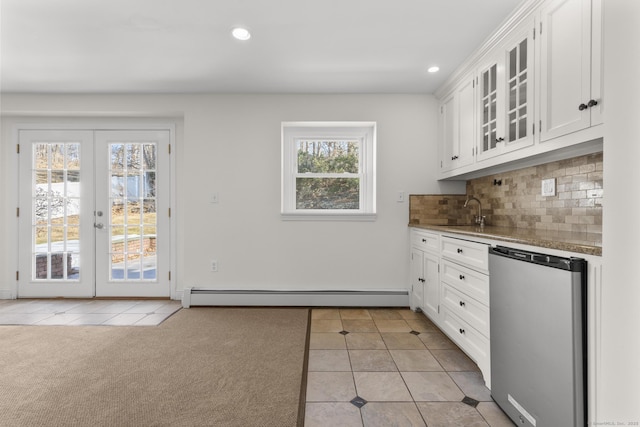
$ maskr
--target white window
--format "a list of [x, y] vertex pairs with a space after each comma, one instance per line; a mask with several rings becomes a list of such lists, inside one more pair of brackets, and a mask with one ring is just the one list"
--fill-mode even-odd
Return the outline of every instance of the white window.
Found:
[[282, 130], [282, 219], [317, 219], [321, 220], [332, 219], [375, 220], [375, 166], [376, 124], [372, 122], [283, 122]]

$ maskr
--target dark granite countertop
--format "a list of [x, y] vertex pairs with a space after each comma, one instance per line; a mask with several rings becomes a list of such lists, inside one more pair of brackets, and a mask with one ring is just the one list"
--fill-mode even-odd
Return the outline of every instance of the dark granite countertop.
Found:
[[518, 243], [546, 248], [598, 256], [602, 256], [602, 235], [594, 233], [540, 230], [533, 229], [487, 226], [482, 227], [471, 225], [465, 226], [429, 225], [409, 224], [410, 227], [462, 235], [479, 237], [493, 240]]

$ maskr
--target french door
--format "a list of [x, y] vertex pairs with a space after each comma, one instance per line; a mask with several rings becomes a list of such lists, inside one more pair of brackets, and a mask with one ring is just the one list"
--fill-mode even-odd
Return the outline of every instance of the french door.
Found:
[[169, 274], [170, 256], [169, 228], [170, 182], [169, 142], [171, 133], [167, 130], [20, 130], [20, 191], [19, 232], [20, 236], [18, 297], [170, 296]]

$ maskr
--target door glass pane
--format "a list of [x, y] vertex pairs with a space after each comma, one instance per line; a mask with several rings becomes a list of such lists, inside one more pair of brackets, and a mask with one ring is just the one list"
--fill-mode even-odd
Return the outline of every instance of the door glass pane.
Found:
[[518, 43], [510, 52], [509, 59], [509, 69], [515, 71], [510, 74], [508, 85], [510, 93], [509, 98], [509, 105], [507, 113], [509, 121], [508, 143], [527, 136], [527, 109], [528, 105], [527, 88], [528, 84], [527, 80], [528, 76], [527, 71], [527, 38]]
[[509, 52], [509, 79], [512, 79], [516, 74], [516, 68], [517, 64], [516, 61], [517, 53], [517, 49], [515, 48]]
[[519, 44], [520, 50], [520, 68], [519, 66], [520, 71], [528, 69], [527, 68], [527, 39], [525, 39]]
[[32, 175], [32, 224], [33, 244], [32, 248], [33, 280], [52, 280], [77, 281], [80, 277], [80, 181], [80, 147], [79, 143], [55, 142], [39, 142], [33, 144]]
[[156, 173], [157, 145], [153, 143], [127, 142], [109, 143], [110, 161], [110, 194], [109, 237], [111, 242], [109, 271], [111, 281], [126, 281], [131, 282], [156, 281], [157, 260], [156, 255], [156, 236], [155, 231], [157, 226], [156, 209], [157, 204], [156, 193]]
[[497, 79], [496, 74], [497, 76], [497, 65], [493, 65], [490, 70], [491, 75], [490, 80], [490, 89], [491, 91], [495, 91], [496, 89]]
[[482, 73], [482, 82], [483, 86], [482, 90], [483, 96], [481, 101], [483, 110], [482, 117], [481, 129], [483, 137], [482, 151], [485, 152], [496, 147], [496, 141], [497, 109], [497, 64], [494, 64]]

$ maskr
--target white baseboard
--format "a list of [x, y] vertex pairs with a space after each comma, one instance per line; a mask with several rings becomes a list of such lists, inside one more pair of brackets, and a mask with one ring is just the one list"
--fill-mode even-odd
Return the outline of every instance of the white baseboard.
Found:
[[408, 291], [404, 289], [382, 290], [228, 290], [201, 288], [194, 287], [185, 289], [182, 298], [182, 305], [185, 309], [194, 306], [291, 306], [366, 307], [409, 307], [409, 301]]
[[9, 290], [0, 290], [0, 299], [15, 299], [15, 297], [11, 291]]

